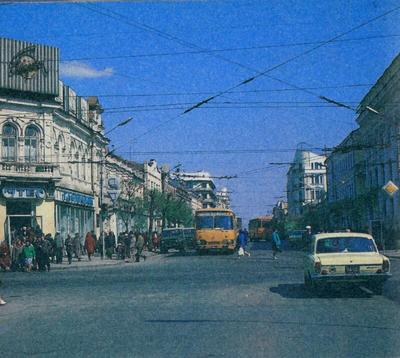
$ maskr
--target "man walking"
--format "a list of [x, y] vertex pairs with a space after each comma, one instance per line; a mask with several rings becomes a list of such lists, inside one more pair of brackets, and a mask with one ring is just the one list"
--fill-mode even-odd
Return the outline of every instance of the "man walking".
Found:
[[238, 255], [241, 256], [245, 256], [243, 255], [250, 256], [250, 253], [246, 251], [246, 247], [248, 242], [248, 234], [246, 229], [239, 231], [238, 239], [238, 244], [239, 248]]
[[275, 228], [272, 235], [272, 243], [273, 259], [276, 260], [277, 258], [277, 252], [281, 252], [281, 241], [278, 232], [279, 231]]
[[55, 240], [54, 238], [56, 250], [56, 263], [58, 264], [62, 264], [63, 256], [64, 242], [62, 237], [60, 233], [58, 231], [55, 235]]
[[69, 234], [68, 233], [66, 240], [65, 239], [65, 244], [67, 255], [69, 265], [70, 264], [72, 263], [72, 258], [74, 249], [74, 245], [73, 240]]
[[73, 241], [74, 250], [75, 256], [78, 260], [79, 261], [81, 261], [81, 240], [79, 234], [80, 233], [76, 233], [74, 238]]
[[135, 254], [136, 259], [135, 262], [139, 262], [140, 261], [140, 257], [143, 257], [144, 261], [146, 258], [146, 256], [142, 254], [143, 248], [144, 248], [145, 240], [141, 233], [137, 233], [136, 236], [136, 245], [135, 243], [136, 249], [136, 256]]

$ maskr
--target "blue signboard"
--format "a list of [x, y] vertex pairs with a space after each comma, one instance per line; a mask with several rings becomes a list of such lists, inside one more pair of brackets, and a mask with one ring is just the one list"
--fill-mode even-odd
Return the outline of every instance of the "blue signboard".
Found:
[[57, 189], [55, 193], [55, 196], [56, 200], [65, 202], [77, 205], [88, 206], [93, 207], [94, 199], [92, 196], [65, 190]]

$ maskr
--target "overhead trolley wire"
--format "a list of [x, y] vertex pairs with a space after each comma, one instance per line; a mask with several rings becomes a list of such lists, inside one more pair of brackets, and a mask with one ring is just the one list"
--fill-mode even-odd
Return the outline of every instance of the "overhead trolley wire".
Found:
[[[190, 54], [207, 54], [223, 52], [229, 52], [242, 51], [288, 47], [294, 47], [312, 45], [320, 44], [325, 41], [311, 41], [309, 42], [304, 42], [281, 44], [274, 44], [253, 46], [232, 48], [212, 49], [205, 49], [194, 51], [165, 52], [157, 53], [129, 54], [106, 56], [93, 56], [70, 58], [64, 58], [61, 62], [81, 61], [98, 60], [105, 60], [120, 59], [133, 58], [156, 57], [174, 56]], [[385, 38], [396, 38], [400, 37], [397, 33], [392, 35], [380, 35], [357, 38], [344, 39], [332, 41], [332, 43], [340, 43], [380, 39]]]
[[[239, 63], [218, 55], [214, 55], [214, 57], [220, 58], [227, 62], [233, 63], [243, 68], [258, 72], [257, 74], [244, 80], [237, 84], [225, 90], [219, 92], [214, 95], [204, 99], [183, 111], [182, 114], [188, 113], [195, 109], [199, 108], [212, 101], [216, 98], [228, 93], [237, 88], [247, 84], [262, 76], [266, 76], [271, 77], [268, 73], [316, 50], [323, 46], [333, 42], [344, 36], [365, 26], [400, 9], [400, 6], [399, 6], [364, 22], [340, 34], [335, 36], [328, 40], [320, 43], [315, 46], [276, 65], [260, 72]], [[193, 47], [204, 50], [198, 46], [186, 41], [180, 39], [176, 37], [144, 24], [139, 24], [136, 22], [126, 18], [126, 17], [109, 9], [109, 13], [95, 9], [90, 6], [79, 4], [79, 5], [108, 17], [123, 19], [125, 23], [138, 27], [157, 34], [157, 35], [177, 42], [186, 46]], [[325, 96], [319, 96], [313, 92], [305, 90], [307, 93], [318, 96], [321, 100], [326, 101], [334, 105], [350, 109], [355, 111], [355, 109], [351, 107], [329, 99]], [[286, 84], [300, 90], [302, 88], [274, 77], [273, 79]]]
[[268, 68], [253, 76], [243, 80], [242, 81], [203, 100], [199, 102], [193, 106], [185, 110], [183, 113], [188, 113], [201, 106], [227, 93], [251, 82], [275, 70], [311, 53], [324, 46], [361, 28], [393, 13], [399, 10], [400, 6], [394, 8], [370, 19], [352, 28], [333, 37], [328, 40], [321, 43], [311, 48], [291, 57], [280, 63]]

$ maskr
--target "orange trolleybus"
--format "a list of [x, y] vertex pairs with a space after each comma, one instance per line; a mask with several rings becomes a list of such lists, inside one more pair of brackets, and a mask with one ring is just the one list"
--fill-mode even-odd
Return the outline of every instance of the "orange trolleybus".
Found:
[[271, 239], [273, 229], [272, 226], [272, 216], [260, 216], [249, 221], [249, 235], [250, 241], [256, 241], [263, 240], [267, 241]]
[[236, 218], [234, 212], [228, 209], [214, 208], [210, 208], [208, 209], [201, 209], [196, 211], [195, 216], [196, 242], [198, 251], [200, 254], [209, 250], [225, 252], [226, 253], [233, 253], [235, 249], [236, 245], [237, 230], [236, 225]]

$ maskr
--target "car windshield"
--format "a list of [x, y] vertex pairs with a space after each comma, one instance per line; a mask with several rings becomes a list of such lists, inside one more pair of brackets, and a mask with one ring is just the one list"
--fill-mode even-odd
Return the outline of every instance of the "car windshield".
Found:
[[368, 238], [360, 237], [334, 237], [330, 238], [318, 239], [317, 244], [316, 253], [331, 253], [354, 252], [376, 252], [375, 246], [372, 240]]
[[166, 230], [162, 232], [162, 238], [169, 238], [174, 236], [178, 236], [176, 235], [180, 232], [177, 230]]
[[198, 216], [196, 219], [196, 228], [199, 229], [215, 229], [232, 230], [233, 228], [233, 220], [231, 216], [225, 215], [219, 215], [217, 216]]

